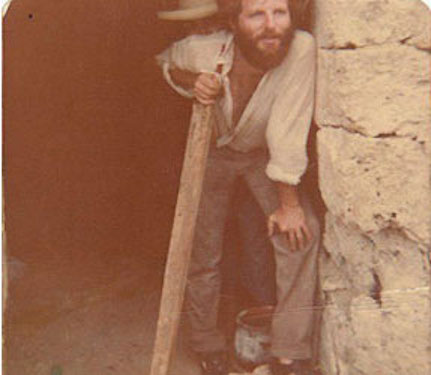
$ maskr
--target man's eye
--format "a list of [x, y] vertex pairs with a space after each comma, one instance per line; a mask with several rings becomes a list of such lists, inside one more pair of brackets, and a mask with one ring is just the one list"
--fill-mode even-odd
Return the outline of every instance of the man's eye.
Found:
[[274, 11], [275, 15], [283, 15], [287, 14], [287, 11], [283, 9], [279, 9]]
[[258, 11], [254, 12], [250, 14], [250, 18], [256, 18], [260, 17], [264, 15], [264, 12], [263, 12]]

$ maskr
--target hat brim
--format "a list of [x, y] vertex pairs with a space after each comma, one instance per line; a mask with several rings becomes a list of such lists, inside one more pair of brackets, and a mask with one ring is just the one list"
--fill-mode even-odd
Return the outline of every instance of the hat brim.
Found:
[[216, 14], [218, 10], [217, 4], [207, 4], [209, 5], [204, 5], [197, 8], [189, 9], [185, 9], [170, 11], [161, 11], [157, 13], [159, 19], [164, 20], [169, 20], [176, 21], [174, 20], [183, 21], [189, 21], [201, 19]]

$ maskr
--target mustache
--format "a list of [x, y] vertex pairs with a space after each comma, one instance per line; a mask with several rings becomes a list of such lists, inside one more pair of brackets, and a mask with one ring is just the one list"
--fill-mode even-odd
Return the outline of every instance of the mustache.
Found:
[[273, 39], [271, 38], [281, 39], [279, 40], [283, 39], [284, 35], [283, 33], [280, 33], [268, 31], [264, 31], [259, 35], [257, 37], [258, 40], [270, 38]]

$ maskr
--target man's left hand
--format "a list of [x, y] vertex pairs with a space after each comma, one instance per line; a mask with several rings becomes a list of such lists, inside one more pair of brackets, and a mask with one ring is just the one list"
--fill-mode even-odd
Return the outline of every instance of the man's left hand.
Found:
[[275, 232], [277, 226], [280, 232], [286, 234], [289, 246], [292, 251], [303, 250], [312, 239], [312, 234], [307, 224], [303, 208], [299, 204], [298, 206], [288, 207], [279, 207], [268, 219], [268, 233], [271, 237]]

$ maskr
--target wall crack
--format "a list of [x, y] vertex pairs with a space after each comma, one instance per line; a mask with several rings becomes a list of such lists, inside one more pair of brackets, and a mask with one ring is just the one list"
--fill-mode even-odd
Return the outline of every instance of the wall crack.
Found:
[[403, 135], [397, 133], [393, 131], [386, 133], [382, 132], [375, 135], [370, 135], [360, 131], [361, 130], [346, 128], [345, 126], [341, 125], [334, 124], [320, 123], [319, 126], [322, 129], [326, 128], [330, 128], [347, 132], [351, 134], [359, 135], [364, 138], [373, 139], [407, 139], [418, 144], [423, 147], [424, 145], [424, 141], [418, 139], [417, 135], [411, 135], [407, 134]]
[[377, 47], [390, 46], [403, 46], [410, 47], [414, 49], [428, 53], [431, 53], [431, 46], [422, 47], [413, 43], [409, 43], [415, 36], [409, 36], [397, 41], [389, 41], [380, 43], [364, 44], [358, 44], [351, 41], [345, 43], [337, 46], [332, 45], [326, 46], [319, 46], [319, 49], [325, 51], [349, 51], [369, 49]]

